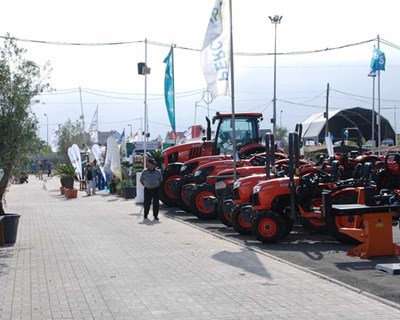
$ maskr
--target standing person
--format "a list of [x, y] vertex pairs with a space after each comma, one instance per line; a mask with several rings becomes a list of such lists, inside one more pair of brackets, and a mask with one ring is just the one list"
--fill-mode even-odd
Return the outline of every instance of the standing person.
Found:
[[95, 176], [93, 166], [91, 162], [89, 162], [86, 166], [85, 172], [84, 175], [86, 182], [86, 191], [88, 196], [95, 195]]
[[149, 158], [147, 162], [147, 167], [142, 173], [140, 179], [141, 184], [144, 186], [144, 219], [147, 219], [149, 212], [151, 203], [153, 203], [153, 212], [154, 220], [159, 220], [158, 216], [159, 210], [159, 188], [162, 181], [162, 175], [160, 170], [156, 168], [156, 162], [154, 158]]

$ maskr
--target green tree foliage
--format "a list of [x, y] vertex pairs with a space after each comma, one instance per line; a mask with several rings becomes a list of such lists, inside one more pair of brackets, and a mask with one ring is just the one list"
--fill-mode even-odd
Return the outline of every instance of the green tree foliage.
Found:
[[38, 122], [30, 107], [34, 97], [50, 86], [45, 82], [48, 77], [50, 71], [49, 64], [41, 67], [34, 62], [26, 58], [26, 50], [17, 46], [16, 40], [7, 35], [4, 41], [4, 45], [0, 49], [0, 162], [0, 166], [3, 170], [4, 174], [0, 181], [0, 215], [4, 214], [3, 203], [3, 199], [8, 183], [9, 179], [36, 149]]
[[274, 134], [275, 141], [281, 141], [281, 144], [285, 146], [287, 145], [288, 129], [285, 127], [278, 127], [277, 126], [275, 136]]
[[83, 131], [81, 123], [77, 120], [74, 124], [69, 118], [65, 123], [59, 126], [57, 132], [59, 139], [58, 143], [59, 151], [64, 163], [67, 164], [69, 163], [68, 150], [73, 144], [77, 144], [80, 147], [82, 147], [83, 137]]

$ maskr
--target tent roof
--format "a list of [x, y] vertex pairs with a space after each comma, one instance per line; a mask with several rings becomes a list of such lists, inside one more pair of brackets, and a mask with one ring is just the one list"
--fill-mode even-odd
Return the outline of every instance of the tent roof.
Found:
[[[372, 140], [372, 110], [357, 107], [349, 109], [329, 111], [329, 117], [328, 121], [329, 131], [333, 136], [333, 142], [340, 141], [343, 137], [342, 130], [346, 128], [358, 128], [362, 137], [366, 140]], [[324, 113], [317, 113], [310, 116], [302, 122], [303, 130], [302, 140], [306, 143], [307, 141], [312, 140], [317, 144], [319, 143], [323, 143], [325, 138], [325, 123]], [[388, 120], [381, 115], [381, 141], [388, 139], [392, 139], [396, 143], [396, 135]], [[376, 141], [378, 137], [378, 128], [375, 123], [374, 138]], [[355, 133], [350, 132], [349, 140], [356, 140], [357, 138]]]

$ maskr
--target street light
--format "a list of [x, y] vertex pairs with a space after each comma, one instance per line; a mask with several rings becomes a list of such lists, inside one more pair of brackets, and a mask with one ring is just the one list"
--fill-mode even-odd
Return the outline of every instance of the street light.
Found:
[[274, 88], [273, 107], [273, 119], [270, 120], [273, 124], [273, 132], [275, 135], [276, 131], [276, 56], [277, 36], [277, 24], [281, 23], [282, 16], [277, 15], [273, 16], [274, 17], [269, 16], [271, 23], [275, 25], [275, 32], [274, 51]]
[[132, 132], [132, 126], [133, 125], [129, 124], [126, 126], [130, 127], [130, 137], [132, 138], [133, 137]]
[[283, 110], [280, 110], [280, 128], [282, 128], [282, 116]]
[[47, 124], [47, 146], [49, 143], [49, 127], [48, 116], [45, 112], [44, 116], [46, 116]]

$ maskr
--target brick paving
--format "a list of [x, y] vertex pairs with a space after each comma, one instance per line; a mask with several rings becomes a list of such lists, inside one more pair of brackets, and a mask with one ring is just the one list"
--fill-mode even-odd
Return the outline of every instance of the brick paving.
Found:
[[80, 191], [77, 199], [67, 199], [60, 195], [58, 177], [50, 178], [46, 181], [41, 181], [31, 176], [27, 185], [12, 185], [6, 196], [6, 213], [21, 213], [17, 241], [13, 246], [0, 247], [0, 320], [29, 319], [97, 319], [101, 320], [118, 319], [290, 319], [395, 319], [400, 317], [400, 307], [371, 295], [361, 294], [357, 291], [258, 252], [228, 241], [168, 216], [160, 212], [160, 222], [143, 221], [142, 205], [102, 191], [89, 198], [84, 191]]

